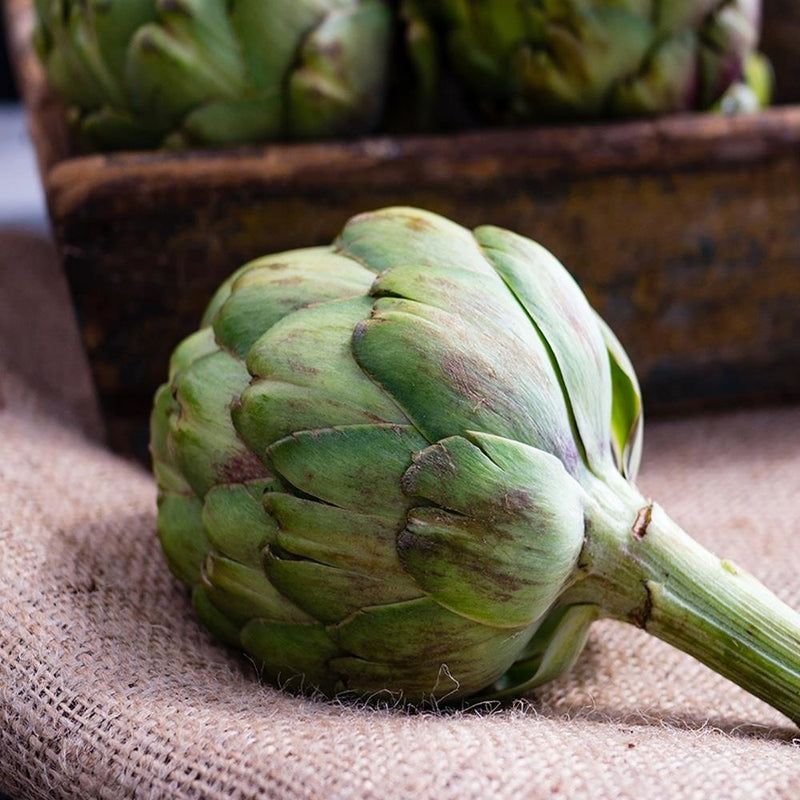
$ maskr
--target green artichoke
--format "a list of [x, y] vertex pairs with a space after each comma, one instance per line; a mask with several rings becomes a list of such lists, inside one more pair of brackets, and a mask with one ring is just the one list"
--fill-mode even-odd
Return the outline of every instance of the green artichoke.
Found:
[[752, 107], [769, 97], [757, 88], [745, 91], [747, 66], [757, 43], [760, 20], [760, 0], [490, 0], [404, 0], [409, 50], [420, 77], [420, 91], [429, 106], [433, 101], [440, 73], [453, 73], [484, 117], [501, 121], [513, 121], [642, 116], [709, 108], [721, 102], [728, 91], [734, 91], [733, 108]]
[[51, 85], [66, 99], [82, 137], [91, 148], [104, 149], [226, 145], [282, 138], [317, 138], [366, 132], [376, 123], [382, 106], [392, 18], [385, 0], [36, 0], [35, 44]]
[[800, 617], [749, 576], [703, 550], [633, 486], [641, 451], [642, 413], [636, 376], [622, 348], [555, 257], [529, 239], [495, 227], [471, 231], [426, 211], [396, 207], [351, 218], [334, 245], [266, 256], [242, 267], [217, 291], [198, 330], [177, 347], [167, 383], [158, 390], [152, 420], [152, 453], [159, 492], [158, 531], [169, 566], [191, 590], [197, 615], [220, 639], [248, 652], [271, 681], [292, 687], [363, 696], [387, 691], [414, 702], [519, 693], [562, 674], [578, 657], [593, 619], [606, 616], [632, 623], [682, 648], [800, 721]]

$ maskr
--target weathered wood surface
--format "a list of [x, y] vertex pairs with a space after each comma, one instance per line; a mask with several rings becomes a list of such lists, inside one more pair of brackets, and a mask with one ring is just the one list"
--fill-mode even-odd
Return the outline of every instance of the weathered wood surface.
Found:
[[[239, 264], [264, 253], [330, 241], [351, 213], [393, 204], [420, 205], [469, 225], [494, 222], [540, 240], [566, 264], [627, 347], [641, 377], [648, 413], [800, 398], [800, 106], [788, 106], [737, 119], [695, 114], [648, 122], [471, 133], [452, 137], [377, 138], [345, 143], [283, 145], [216, 152], [146, 153], [66, 158], [64, 128], [49, 139], [51, 104], [41, 92], [41, 77], [22, 46], [19, 57], [51, 214], [114, 446], [142, 453], [145, 419], [154, 387], [163, 379], [170, 350], [183, 335], [193, 330], [214, 287]], [[26, 0], [9, 0], [12, 20], [24, 26]]]

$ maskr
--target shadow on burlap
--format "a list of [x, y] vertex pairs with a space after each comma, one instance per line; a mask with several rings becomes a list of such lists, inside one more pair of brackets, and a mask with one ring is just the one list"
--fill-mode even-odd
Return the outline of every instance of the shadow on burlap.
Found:
[[[0, 412], [0, 790], [20, 798], [520, 798], [748, 798], [800, 798], [800, 732], [781, 715], [688, 657], [630, 627], [608, 622], [595, 624], [588, 648], [572, 673], [509, 707], [479, 706], [459, 711], [412, 713], [297, 698], [258, 682], [254, 665], [213, 642], [193, 618], [188, 598], [164, 566], [154, 532], [155, 489], [149, 474], [105, 451], [96, 441], [97, 418], [61, 280], [45, 246], [36, 260], [29, 242], [10, 248], [36, 265], [10, 269], [8, 239], [0, 250], [0, 380], [5, 406]], [[800, 409], [792, 408], [659, 423], [649, 426], [641, 486], [707, 547], [746, 566], [792, 606], [800, 606], [800, 561], [796, 525], [800, 480]]]

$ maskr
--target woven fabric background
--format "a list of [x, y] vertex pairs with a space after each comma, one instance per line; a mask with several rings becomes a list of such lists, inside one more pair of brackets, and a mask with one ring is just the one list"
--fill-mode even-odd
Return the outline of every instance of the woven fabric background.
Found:
[[[412, 713], [296, 698], [259, 683], [251, 663], [211, 641], [192, 616], [189, 601], [162, 561], [154, 532], [155, 488], [147, 472], [109, 453], [97, 441], [98, 419], [64, 288], [47, 245], [21, 237], [0, 237], [0, 649], [0, 790], [15, 798], [458, 798], [708, 798], [800, 798], [800, 733], [786, 718], [689, 658], [633, 628], [615, 623], [596, 623], [587, 649], [573, 673], [506, 708], [484, 706], [458, 711]], [[786, 408], [655, 423], [648, 427], [641, 487], [702, 543], [746, 566], [792, 606], [800, 608], [800, 554], [797, 525], [800, 490], [800, 408]]]

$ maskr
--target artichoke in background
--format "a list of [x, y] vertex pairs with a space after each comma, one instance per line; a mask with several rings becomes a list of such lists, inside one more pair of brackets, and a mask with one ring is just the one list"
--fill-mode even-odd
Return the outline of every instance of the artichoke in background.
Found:
[[385, 0], [36, 0], [35, 44], [50, 83], [67, 102], [84, 140], [95, 149], [237, 144], [282, 138], [304, 139], [356, 134], [370, 130], [377, 122], [383, 103], [392, 17]]
[[[431, 109], [442, 74], [452, 74], [483, 117], [501, 122], [643, 116], [710, 108], [718, 104], [729, 110], [757, 107], [768, 99], [763, 62], [755, 66], [757, 86], [748, 88], [748, 64], [755, 54], [760, 22], [761, 0], [490, 0], [403, 0], [409, 52], [418, 72], [422, 104]], [[730, 90], [735, 97], [726, 104], [723, 99]]]
[[333, 246], [293, 251], [258, 259], [237, 271], [213, 297], [200, 329], [177, 347], [167, 383], [156, 394], [150, 444], [159, 488], [158, 531], [169, 566], [191, 590], [197, 615], [220, 639], [249, 653], [267, 678], [281, 685], [362, 696], [389, 691], [411, 701], [516, 694], [562, 674], [579, 655], [592, 621], [603, 616], [631, 622], [694, 655], [799, 721], [800, 712], [800, 617], [737, 567], [708, 554], [633, 486], [641, 452], [642, 420], [638, 382], [624, 350], [556, 259], [538, 244], [505, 230], [483, 226], [473, 232], [428, 212], [396, 207], [351, 218]]

